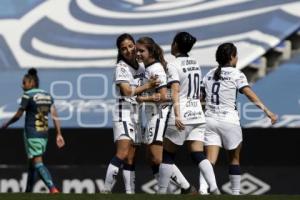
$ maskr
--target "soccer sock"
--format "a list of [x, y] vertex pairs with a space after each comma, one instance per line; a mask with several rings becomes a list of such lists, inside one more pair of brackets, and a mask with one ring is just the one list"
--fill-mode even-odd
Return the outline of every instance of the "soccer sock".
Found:
[[28, 193], [32, 192], [33, 190], [34, 183], [36, 178], [37, 173], [36, 172], [34, 165], [33, 165], [31, 160], [28, 162], [30, 162], [28, 166], [28, 171], [27, 182], [25, 192]]
[[115, 183], [117, 174], [118, 174], [119, 170], [119, 169], [122, 165], [123, 164], [123, 160], [119, 159], [118, 157], [114, 156], [110, 162], [107, 169], [105, 181], [104, 186], [106, 191], [110, 192]]
[[214, 191], [218, 190], [218, 188], [216, 182], [215, 176], [213, 168], [211, 164], [206, 158], [203, 152], [193, 152], [191, 153], [192, 159], [198, 166], [209, 186], [211, 192]]
[[159, 171], [158, 186], [158, 193], [161, 194], [166, 194], [169, 185], [170, 179], [173, 173], [174, 169], [174, 162], [175, 154], [168, 152], [165, 150], [163, 150], [163, 158], [162, 162], [159, 167]]
[[123, 176], [125, 187], [126, 194], [134, 194], [135, 192], [135, 165], [133, 164], [131, 165], [124, 163], [123, 168]]
[[179, 169], [174, 163], [173, 166], [173, 173], [171, 177], [172, 182], [173, 181], [179, 186], [183, 189], [188, 189], [190, 186], [189, 182], [186, 179]]
[[241, 170], [239, 165], [229, 165], [229, 178], [231, 185], [232, 194], [234, 195], [238, 195], [240, 194], [240, 190], [241, 174]]
[[49, 190], [54, 187], [54, 185], [50, 174], [48, 170], [41, 161], [40, 163], [36, 163], [34, 166], [41, 178], [46, 185], [49, 189]]
[[199, 192], [201, 195], [206, 194], [208, 194], [208, 185], [205, 179], [201, 170], [200, 169], [199, 184]]

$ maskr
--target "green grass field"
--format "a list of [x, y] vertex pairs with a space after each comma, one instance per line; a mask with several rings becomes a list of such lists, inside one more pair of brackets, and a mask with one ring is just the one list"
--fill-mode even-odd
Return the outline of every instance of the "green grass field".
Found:
[[26, 194], [22, 193], [16, 194], [9, 194], [0, 194], [0, 200], [103, 200], [128, 200], [126, 199], [135, 200], [197, 200], [195, 199], [204, 200], [300, 200], [300, 195], [264, 195], [256, 196], [252, 195], [232, 196], [228, 195], [212, 196], [201, 196], [197, 195], [193, 196], [185, 195], [156, 195], [138, 194], [134, 195], [116, 194], [106, 194], [108, 195], [100, 194], [61, 194], [57, 195], [45, 194]]

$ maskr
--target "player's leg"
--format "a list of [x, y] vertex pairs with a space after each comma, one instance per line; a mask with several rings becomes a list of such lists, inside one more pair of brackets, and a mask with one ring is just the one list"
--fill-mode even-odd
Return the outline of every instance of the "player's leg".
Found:
[[30, 148], [31, 145], [29, 141], [26, 136], [26, 133], [24, 133], [24, 139], [25, 149], [27, 154], [28, 160], [28, 168], [27, 175], [28, 173], [26, 187], [25, 192], [28, 193], [32, 192], [36, 177], [37, 173], [35, 169], [34, 164], [32, 158], [33, 158], [32, 151]]
[[235, 195], [239, 195], [240, 193], [240, 182], [241, 178], [240, 161], [240, 155], [242, 140], [242, 131], [240, 126], [236, 124], [228, 123], [222, 123], [222, 126], [220, 127], [222, 135], [222, 138], [224, 149], [228, 150], [229, 158], [229, 179], [231, 184], [232, 194]]
[[[222, 140], [220, 135], [219, 134], [218, 125], [219, 127], [219, 121], [215, 120], [215, 119], [210, 117], [206, 117], [206, 124], [204, 136], [204, 141], [206, 153], [206, 157], [212, 165], [213, 166], [214, 166], [217, 160], [219, 152], [220, 147], [222, 147]], [[203, 172], [200, 171], [199, 182], [199, 193], [204, 194], [208, 194], [208, 189], [209, 187], [203, 175]]]
[[[194, 187], [191, 187], [189, 183], [181, 172], [175, 164], [174, 165], [175, 153], [179, 146], [183, 145], [183, 144], [185, 140], [186, 132], [179, 132], [175, 126], [170, 126], [170, 124], [166, 130], [164, 140], [163, 160], [161, 165], [160, 166], [160, 175], [164, 176], [160, 178], [162, 186], [160, 187], [164, 188], [167, 187], [167, 183], [171, 182], [174, 183], [181, 188], [181, 192], [183, 193], [187, 193], [196, 192]], [[167, 170], [171, 170], [169, 171], [167, 173]], [[170, 171], [172, 172], [170, 175]]]
[[32, 159], [29, 159], [28, 162], [28, 168], [27, 175], [28, 173], [26, 187], [25, 192], [27, 193], [31, 193], [33, 191], [33, 187], [35, 182], [37, 173], [35, 169], [34, 164]]
[[177, 149], [177, 146], [171, 142], [168, 138], [164, 138], [163, 147], [162, 163], [160, 165], [159, 169], [158, 188], [159, 186], [158, 193], [161, 194], [166, 194], [171, 178], [176, 181], [175, 179], [178, 178], [174, 175], [172, 178], [173, 173], [176, 169], [179, 170], [177, 167], [175, 169], [174, 165], [175, 157], [175, 153]]
[[54, 184], [50, 173], [46, 166], [43, 163], [42, 156], [37, 156], [32, 159], [32, 160], [34, 164], [35, 169], [39, 175], [40, 177], [48, 188], [51, 194], [52, 193], [59, 193], [58, 189], [56, 188]]
[[[214, 166], [218, 158], [219, 152], [220, 147], [216, 145], [209, 145], [205, 147], [206, 151], [206, 157], [210, 162], [212, 165], [213, 166]], [[209, 185], [207, 183], [205, 179], [202, 171], [200, 171], [199, 182], [199, 193], [204, 195], [207, 194], [208, 194]]]
[[242, 145], [240, 143], [236, 149], [230, 150], [228, 151], [229, 159], [229, 179], [231, 184], [232, 194], [235, 195], [239, 195], [240, 193], [241, 172], [240, 165], [240, 155], [241, 147]]
[[132, 145], [129, 151], [129, 153], [126, 160], [125, 161], [123, 167], [123, 177], [125, 186], [125, 190], [127, 194], [134, 194], [135, 192], [135, 155], [137, 146], [136, 145]]
[[162, 161], [162, 155], [163, 147], [161, 142], [154, 142], [154, 143], [147, 145], [147, 154], [148, 160], [150, 164], [152, 171], [154, 177], [158, 180], [159, 174], [159, 166]]
[[37, 173], [43, 181], [48, 188], [51, 194], [52, 193], [57, 193], [59, 192], [57, 188], [55, 186], [52, 180], [51, 174], [50, 173], [46, 166], [44, 165], [42, 157], [46, 149], [47, 143], [47, 138], [28, 138], [27, 140], [27, 144], [28, 148], [27, 152], [29, 156], [29, 158], [32, 158], [31, 161], [34, 168]]
[[111, 192], [116, 180], [116, 176], [118, 175], [120, 167], [123, 166], [124, 161], [127, 157], [129, 153], [129, 151], [132, 145], [132, 141], [129, 139], [124, 138], [116, 141], [116, 153], [115, 155], [111, 160], [108, 166], [106, 174], [105, 182], [104, 184], [105, 190], [101, 192]]
[[210, 189], [210, 192], [213, 194], [220, 194], [220, 192], [217, 185], [213, 167], [209, 160], [207, 159], [203, 151], [203, 142], [199, 141], [188, 141], [188, 146], [191, 153], [191, 156], [194, 163], [197, 164], [197, 165], [199, 169], [202, 173], [204, 177], [204, 178], [208, 184]]

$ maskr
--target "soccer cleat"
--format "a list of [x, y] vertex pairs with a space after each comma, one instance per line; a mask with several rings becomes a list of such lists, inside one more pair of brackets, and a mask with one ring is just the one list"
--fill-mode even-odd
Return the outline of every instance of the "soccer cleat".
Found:
[[181, 194], [185, 194], [196, 195], [197, 194], [197, 190], [192, 184], [189, 188], [185, 189], [181, 188]]
[[111, 194], [112, 192], [108, 190], [101, 190], [100, 193], [103, 194]]
[[208, 191], [206, 190], [199, 190], [199, 194], [202, 195], [209, 195]]
[[216, 189], [215, 190], [210, 192], [212, 195], [221, 195], [221, 193], [219, 189], [218, 188]]
[[52, 194], [57, 194], [61, 192], [55, 187], [52, 187], [50, 190], [51, 195]]

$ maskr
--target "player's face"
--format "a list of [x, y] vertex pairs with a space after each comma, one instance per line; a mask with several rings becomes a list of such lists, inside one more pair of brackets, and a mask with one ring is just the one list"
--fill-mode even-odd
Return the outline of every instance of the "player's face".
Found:
[[134, 42], [128, 39], [125, 39], [122, 43], [121, 41], [120, 48], [120, 52], [123, 57], [128, 61], [133, 61], [131, 60], [135, 59], [135, 44], [133, 43]]
[[136, 44], [137, 58], [139, 62], [143, 62], [146, 65], [153, 62], [154, 60], [154, 59], [150, 54], [148, 50], [144, 45], [138, 43]]
[[34, 86], [34, 81], [30, 79], [26, 78], [23, 79], [22, 87], [24, 91], [26, 91], [32, 89]]

